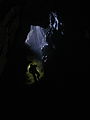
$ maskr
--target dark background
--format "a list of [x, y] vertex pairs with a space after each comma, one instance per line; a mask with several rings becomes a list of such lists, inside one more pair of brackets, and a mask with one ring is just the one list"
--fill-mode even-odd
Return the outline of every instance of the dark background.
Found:
[[[48, 20], [48, 16], [50, 11], [56, 11], [61, 13], [62, 18], [64, 22], [65, 32], [64, 38], [58, 43], [56, 43], [57, 48], [55, 52], [51, 58], [49, 58], [47, 65], [47, 81], [42, 81], [39, 85], [38, 87], [43, 88], [55, 89], [64, 88], [64, 86], [69, 87], [80, 87], [80, 86], [84, 87], [88, 84], [84, 84], [87, 79], [88, 81], [88, 75], [87, 77], [88, 71], [89, 59], [88, 40], [90, 40], [89, 17], [89, 9], [88, 5], [81, 3], [83, 4], [75, 3], [67, 3], [63, 1], [47, 1], [49, 2], [43, 1], [32, 1], [26, 0], [22, 2], [23, 1], [9, 1], [11, 0], [4, 1], [0, 0], [0, 23], [5, 25], [4, 26], [3, 28], [0, 32], [4, 31], [8, 28], [8, 40], [7, 63], [3, 72], [1, 76], [1, 85], [5, 86], [4, 85], [18, 88], [27, 87], [29, 87], [24, 84], [25, 82], [25, 76], [24, 76], [26, 68], [27, 62], [26, 57], [28, 49], [23, 45], [27, 35], [28, 31], [29, 32], [31, 24], [35, 25], [39, 25], [45, 28], [47, 27], [49, 22]], [[37, 86], [38, 85], [34, 85], [30, 87], [32, 87], [36, 88]], [[3, 36], [5, 36], [5, 33], [3, 33]]]

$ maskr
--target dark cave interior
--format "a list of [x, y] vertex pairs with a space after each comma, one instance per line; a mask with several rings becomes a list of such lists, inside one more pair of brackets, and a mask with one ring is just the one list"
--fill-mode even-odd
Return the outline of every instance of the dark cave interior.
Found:
[[[76, 11], [74, 6], [74, 8], [70, 7], [65, 7], [65, 3], [61, 1], [60, 3], [55, 1], [51, 2], [31, 1], [27, 0], [22, 2], [20, 1], [0, 0], [0, 42], [1, 46], [4, 45], [8, 44], [6, 48], [7, 48], [3, 53], [0, 46], [0, 56], [2, 53], [2, 58], [0, 58], [1, 71], [0, 74], [0, 86], [8, 86], [17, 88], [17, 87], [21, 88], [26, 87], [34, 88], [38, 87], [45, 88], [55, 88], [53, 89], [60, 88], [64, 88], [64, 81], [70, 79], [74, 81], [74, 80], [78, 78], [79, 79], [81, 75], [83, 73], [87, 73], [88, 71], [88, 41], [90, 38], [89, 21], [87, 10], [85, 11], [82, 7], [80, 11], [78, 6]], [[25, 45], [24, 43], [28, 33], [30, 29], [30, 25], [38, 25], [44, 28], [47, 28], [49, 23], [48, 16], [51, 11], [55, 11], [61, 14], [62, 18], [65, 23], [65, 27], [66, 33], [65, 37], [57, 43], [55, 43], [57, 47], [56, 51], [50, 56], [48, 61], [46, 65], [46, 74], [47, 80], [45, 80], [41, 81], [38, 85], [36, 84], [29, 86], [25, 85], [25, 73], [28, 62], [26, 58], [27, 54], [32, 54]], [[5, 54], [5, 58], [3, 58], [4, 53]], [[5, 63], [4, 64], [4, 59], [6, 59]], [[78, 77], [79, 74], [79, 78]]]

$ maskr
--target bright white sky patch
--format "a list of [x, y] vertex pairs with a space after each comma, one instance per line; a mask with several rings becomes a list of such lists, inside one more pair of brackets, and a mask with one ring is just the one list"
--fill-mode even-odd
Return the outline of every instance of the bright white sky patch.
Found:
[[27, 38], [25, 42], [27, 44], [28, 44], [33, 51], [40, 55], [42, 54], [42, 50], [44, 46], [48, 45], [48, 43], [46, 41], [46, 34], [44, 32], [43, 28], [42, 28], [39, 26], [35, 26], [31, 25], [31, 29], [27, 36]]

